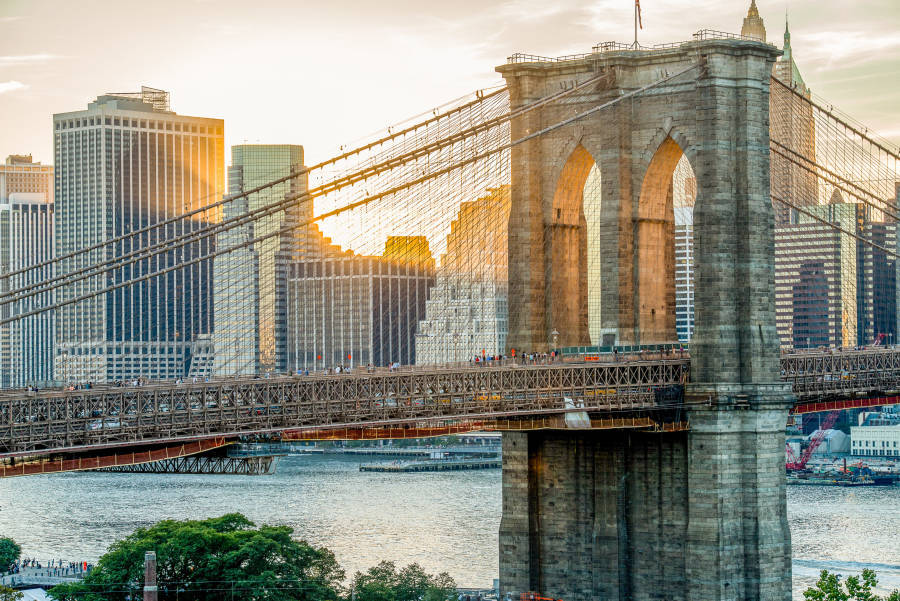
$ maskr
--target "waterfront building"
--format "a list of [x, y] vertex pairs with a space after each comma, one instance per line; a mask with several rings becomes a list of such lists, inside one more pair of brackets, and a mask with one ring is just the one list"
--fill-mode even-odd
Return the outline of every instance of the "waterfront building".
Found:
[[[53, 116], [56, 214], [54, 229], [58, 256], [98, 245], [102, 246], [60, 262], [58, 269], [67, 273], [179, 235], [187, 234], [218, 220], [217, 210], [206, 211], [143, 234], [105, 245], [100, 244], [220, 200], [224, 191], [223, 120], [179, 115], [170, 110], [168, 92], [145, 87], [136, 93], [111, 93], [100, 96], [84, 110], [57, 114]], [[168, 379], [208, 371], [208, 366], [194, 365], [195, 359], [210, 356], [206, 351], [195, 353], [195, 341], [213, 331], [212, 261], [203, 261], [68, 305], [57, 312], [55, 374], [59, 381], [101, 381], [139, 378]], [[130, 281], [212, 252], [214, 240], [203, 238], [187, 245], [59, 289], [58, 301], [98, 292], [108, 286]]]
[[447, 252], [442, 256], [435, 283], [425, 307], [425, 313], [415, 337], [417, 364], [427, 365], [468, 361], [477, 355], [491, 356], [505, 353], [508, 330], [508, 223], [510, 208], [510, 186], [501, 186], [475, 201], [461, 203], [457, 219], [452, 222], [450, 233], [447, 237]]
[[838, 429], [830, 429], [823, 431], [815, 428], [810, 434], [798, 438], [803, 442], [794, 447], [792, 443], [792, 447], [795, 451], [795, 456], [800, 457], [801, 449], [807, 448], [812, 440], [816, 438], [821, 438], [820, 445], [813, 451], [812, 458], [824, 456], [832, 456], [836, 454], [843, 454], [851, 452], [851, 437]]
[[[262, 217], [217, 236], [218, 248], [241, 247], [214, 259], [214, 328], [213, 339], [215, 351], [214, 373], [218, 375], [247, 374], [282, 371], [287, 369], [285, 291], [287, 264], [298, 257], [302, 236], [314, 230], [297, 227], [299, 222], [312, 218], [312, 200], [288, 203], [287, 209]], [[229, 219], [300, 194], [306, 190], [307, 176], [299, 173], [303, 167], [303, 147], [298, 145], [237, 145], [232, 147], [232, 164], [228, 170], [228, 191], [231, 196], [297, 172], [297, 177], [242, 198], [236, 198], [223, 206], [223, 219]], [[242, 247], [249, 240], [276, 232], [292, 225], [292, 229]]]
[[386, 366], [396, 363], [406, 365], [415, 363], [415, 335], [417, 324], [425, 317], [425, 307], [430, 288], [434, 285], [435, 265], [425, 236], [389, 236], [382, 256], [360, 256], [349, 253], [338, 255], [333, 249], [318, 258], [302, 259], [289, 265], [287, 278], [288, 370], [312, 370], [338, 366], [352, 367], [360, 365]]
[[850, 435], [851, 441], [851, 453], [858, 456], [877, 457], [889, 457], [893, 458], [900, 457], [900, 425], [890, 425], [888, 426], [852, 426]]
[[[49, 260], [53, 255], [53, 167], [32, 162], [31, 155], [10, 155], [0, 167], [0, 294], [27, 288], [51, 278], [52, 266], [48, 266], [9, 275], [26, 267]], [[5, 388], [42, 384], [53, 381], [53, 358], [54, 318], [51, 311], [0, 326], [0, 387]], [[4, 307], [3, 316], [23, 313], [52, 303], [53, 295], [51, 291], [34, 298], [22, 299]]]

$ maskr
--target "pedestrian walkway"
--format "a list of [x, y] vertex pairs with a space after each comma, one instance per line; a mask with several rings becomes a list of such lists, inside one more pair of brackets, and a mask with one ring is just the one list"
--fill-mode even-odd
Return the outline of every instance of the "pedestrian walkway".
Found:
[[50, 587], [60, 584], [76, 582], [85, 576], [87, 572], [83, 571], [80, 564], [76, 568], [64, 567], [23, 567], [16, 573], [6, 574], [0, 577], [0, 585], [16, 588], [31, 586]]

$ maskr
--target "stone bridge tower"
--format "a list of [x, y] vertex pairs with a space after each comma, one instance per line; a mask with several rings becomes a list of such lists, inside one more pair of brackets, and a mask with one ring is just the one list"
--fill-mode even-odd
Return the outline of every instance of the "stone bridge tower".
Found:
[[607, 75], [585, 91], [527, 113], [512, 122], [514, 140], [692, 67], [685, 73], [512, 149], [512, 200], [509, 226], [510, 348], [546, 350], [551, 329], [559, 331], [561, 346], [588, 343], [585, 261], [587, 235], [582, 193], [587, 173], [596, 163], [602, 178], [599, 236], [602, 288], [600, 305], [603, 339], [594, 344], [675, 341], [672, 173], [684, 153], [696, 174], [697, 196], [694, 209], [695, 319], [690, 383], [687, 388], [689, 432], [662, 434], [622, 430], [536, 432], [504, 435], [503, 514], [500, 533], [501, 589], [515, 592], [532, 590], [571, 601], [594, 599], [739, 600], [788, 600], [790, 596], [790, 541], [785, 509], [784, 432], [791, 389], [779, 381], [779, 351], [774, 308], [773, 210], [769, 195], [769, 78], [779, 50], [762, 42], [744, 39], [709, 39], [648, 51], [605, 51], [565, 61], [512, 62], [498, 68], [509, 86], [513, 109], [602, 74]]

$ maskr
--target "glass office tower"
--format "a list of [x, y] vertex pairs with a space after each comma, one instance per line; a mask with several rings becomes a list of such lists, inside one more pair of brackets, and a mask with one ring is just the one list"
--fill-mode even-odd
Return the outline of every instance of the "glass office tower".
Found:
[[[58, 256], [89, 248], [220, 200], [224, 191], [224, 120], [176, 115], [170, 109], [168, 92], [144, 87], [139, 93], [113, 93], [100, 96], [84, 110], [53, 115], [56, 201], [55, 243]], [[135, 378], [168, 379], [209, 371], [209, 365], [199, 365], [194, 358], [206, 358], [212, 326], [212, 260], [201, 260], [158, 277], [144, 277], [204, 256], [215, 248], [211, 236], [111, 270], [60, 289], [57, 300], [91, 296], [57, 311], [55, 373], [57, 380], [74, 381], [126, 380]], [[163, 227], [96, 248], [60, 262], [60, 271], [69, 272], [200, 229], [219, 217], [213, 209]], [[108, 291], [112, 287], [130, 280], [136, 283]]]
[[[221, 375], [261, 373], [286, 370], [285, 343], [285, 266], [301, 252], [299, 228], [280, 231], [287, 225], [295, 224], [312, 216], [312, 201], [295, 200], [287, 208], [255, 220], [218, 236], [219, 248], [241, 247], [216, 258], [214, 270], [215, 322], [213, 339], [215, 352], [214, 374]], [[237, 145], [232, 147], [232, 163], [228, 171], [228, 194], [236, 194], [301, 171], [303, 164], [303, 147], [298, 145]], [[295, 178], [242, 198], [233, 199], [224, 206], [224, 219], [236, 217], [297, 195], [306, 190], [306, 175]], [[278, 232], [279, 234], [239, 247], [250, 240]]]

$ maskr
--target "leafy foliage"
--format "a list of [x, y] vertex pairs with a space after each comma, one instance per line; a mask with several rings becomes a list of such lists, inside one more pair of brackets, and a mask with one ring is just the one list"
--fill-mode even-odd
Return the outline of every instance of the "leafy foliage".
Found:
[[4, 571], [16, 561], [20, 557], [21, 549], [19, 545], [9, 538], [0, 538], [0, 571]]
[[843, 584], [840, 575], [830, 573], [826, 570], [822, 571], [815, 587], [808, 588], [803, 594], [806, 601], [900, 601], [900, 591], [895, 590], [888, 597], [882, 597], [872, 592], [877, 585], [877, 580], [875, 572], [864, 568], [861, 577], [849, 576]]
[[[12, 588], [0, 585], [0, 601], [18, 601], [24, 597], [23, 593], [19, 591]], [[3, 540], [9, 540], [8, 538]]]
[[353, 578], [351, 589], [355, 594], [356, 601], [452, 601], [457, 598], [455, 581], [446, 573], [429, 576], [417, 563], [398, 570], [393, 562], [383, 561], [376, 566], [371, 568], [366, 573], [357, 572]]
[[290, 527], [262, 526], [258, 528], [243, 515], [235, 513], [200, 521], [162, 521], [149, 528], [139, 529], [124, 539], [113, 544], [94, 569], [82, 582], [54, 587], [49, 594], [61, 601], [124, 601], [140, 597], [143, 584], [145, 551], [155, 551], [157, 555], [157, 576], [160, 600], [197, 601], [288, 601], [299, 599], [306, 601], [329, 601], [339, 598], [344, 575], [330, 550], [315, 547], [291, 537], [293, 531]]

